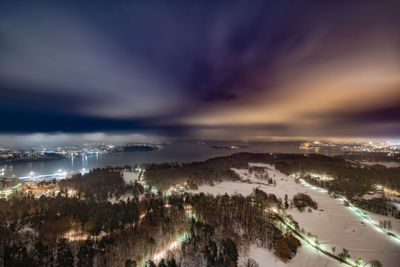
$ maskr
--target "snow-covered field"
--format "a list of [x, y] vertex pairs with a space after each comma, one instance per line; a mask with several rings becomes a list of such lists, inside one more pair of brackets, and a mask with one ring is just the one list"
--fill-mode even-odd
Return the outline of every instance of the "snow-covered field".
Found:
[[315, 267], [334, 267], [345, 266], [331, 259], [324, 254], [314, 249], [302, 242], [302, 247], [298, 251], [297, 255], [290, 261], [286, 263], [274, 256], [273, 252], [256, 246], [255, 245], [251, 245], [247, 255], [241, 255], [239, 262], [240, 262], [239, 266], [246, 266], [247, 259], [250, 258], [254, 260], [262, 267], [266, 266], [273, 267], [285, 267], [289, 266], [296, 267], [300, 266]]
[[388, 168], [396, 168], [400, 167], [400, 162], [394, 162], [396, 161], [390, 162], [374, 162], [360, 161], [361, 164], [368, 165], [375, 165], [377, 164], [382, 165]]
[[[316, 236], [324, 249], [331, 251], [334, 246], [337, 254], [344, 248], [348, 249], [350, 255], [353, 260], [360, 258], [366, 262], [377, 259], [386, 267], [393, 267], [400, 266], [400, 242], [389, 237], [372, 226], [348, 207], [344, 206], [340, 200], [330, 197], [327, 193], [323, 193], [300, 184], [296, 183], [294, 179], [276, 170], [273, 166], [265, 164], [251, 164], [267, 168], [269, 176], [276, 180], [276, 186], [268, 185], [266, 181], [257, 180], [247, 169], [234, 169], [241, 177], [243, 181], [231, 182], [222, 182], [212, 186], [201, 186], [196, 190], [190, 191], [194, 193], [203, 192], [213, 194], [230, 194], [239, 193], [243, 195], [249, 195], [255, 187], [268, 193], [272, 193], [283, 200], [286, 193], [291, 200], [296, 193], [305, 193], [311, 196], [318, 204], [318, 210], [314, 210], [310, 213], [306, 211], [302, 213], [295, 208], [286, 210], [306, 231]], [[306, 244], [303, 244], [295, 258], [286, 264], [276, 259], [272, 252], [252, 246], [247, 256], [254, 259], [262, 266], [341, 266], [338, 262], [322, 254]], [[372, 215], [373, 220], [391, 219], [393, 230], [398, 233], [400, 232], [400, 220], [394, 218], [378, 215]]]

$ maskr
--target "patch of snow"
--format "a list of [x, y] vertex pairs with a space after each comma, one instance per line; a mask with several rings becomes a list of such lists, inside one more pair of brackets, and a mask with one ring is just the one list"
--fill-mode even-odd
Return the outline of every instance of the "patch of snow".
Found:
[[366, 162], [362, 161], [359, 163], [370, 166], [380, 164], [378, 165], [382, 165], [388, 168], [395, 168], [400, 167], [400, 162]]
[[92, 236], [82, 231], [78, 231], [73, 229], [71, 229], [63, 235], [63, 238], [67, 239], [70, 242], [79, 241], [83, 241], [90, 237], [90, 238], [98, 240], [107, 235], [106, 234], [104, 231], [101, 231], [99, 235], [95, 236]]
[[272, 266], [276, 267], [299, 266], [311, 267], [312, 266], [318, 266], [333, 267], [342, 266], [341, 264], [333, 260], [324, 254], [308, 246], [302, 241], [302, 247], [298, 248], [298, 251], [295, 257], [291, 260], [285, 263], [276, 257], [273, 252], [264, 248], [258, 247], [255, 245], [251, 245], [246, 255], [240, 255], [239, 261], [241, 262], [240, 266], [246, 266], [247, 259], [250, 258], [254, 260], [258, 263], [260, 267], [267, 267]]
[[248, 163], [249, 166], [254, 167], [263, 167], [269, 169], [274, 169], [274, 166], [270, 164], [262, 163]]
[[138, 180], [140, 173], [141, 172], [135, 172], [137, 171], [131, 172], [133, 171], [124, 171], [122, 172], [124, 181], [127, 184], [132, 184], [136, 181]]
[[39, 235], [38, 234], [38, 232], [34, 229], [30, 227], [25, 225], [25, 226], [22, 227], [18, 232], [21, 234], [29, 234], [35, 236]]
[[[130, 193], [127, 193], [123, 195], [118, 198], [115, 196], [110, 197], [106, 200], [112, 203], [110, 204], [115, 204], [119, 202], [119, 201], [128, 202], [128, 198], [131, 199], [133, 199], [135, 196]], [[138, 197], [140, 198], [143, 196], [141, 195]]]
[[380, 198], [384, 196], [382, 193], [374, 192], [374, 194], [365, 194], [361, 197], [364, 199], [369, 200], [375, 198]]

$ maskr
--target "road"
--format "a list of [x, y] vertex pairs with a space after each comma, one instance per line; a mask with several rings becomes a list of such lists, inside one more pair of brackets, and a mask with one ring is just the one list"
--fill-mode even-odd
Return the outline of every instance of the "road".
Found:
[[[354, 206], [346, 197], [339, 195], [338, 194], [337, 199], [342, 201], [344, 203], [348, 203], [348, 207], [355, 213], [361, 217], [371, 226], [380, 232], [384, 234], [389, 238], [391, 238], [398, 242], [395, 243], [399, 245], [400, 245], [400, 236], [393, 231], [389, 230], [388, 229], [384, 230], [380, 227], [378, 223], [373, 220], [362, 210]], [[303, 179], [300, 179], [300, 182], [305, 186], [318, 191], [322, 193], [329, 193], [326, 189], [315, 186], [308, 183]]]
[[302, 240], [314, 248], [328, 256], [338, 261], [338, 262], [343, 263], [349, 266], [355, 267], [359, 266], [354, 263], [346, 259], [343, 259], [336, 255], [324, 249], [318, 244], [313, 240], [296, 230], [297, 229], [293, 226], [291, 224], [288, 220], [278, 213], [275, 212], [271, 210], [265, 210], [268, 212], [273, 215], [297, 236]]

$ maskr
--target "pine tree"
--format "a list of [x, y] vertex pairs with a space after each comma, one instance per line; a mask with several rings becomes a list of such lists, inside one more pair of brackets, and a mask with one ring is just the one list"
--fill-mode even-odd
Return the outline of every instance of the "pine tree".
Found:
[[285, 194], [285, 202], [284, 203], [285, 209], [288, 209], [289, 206], [288, 201], [288, 196], [289, 195]]

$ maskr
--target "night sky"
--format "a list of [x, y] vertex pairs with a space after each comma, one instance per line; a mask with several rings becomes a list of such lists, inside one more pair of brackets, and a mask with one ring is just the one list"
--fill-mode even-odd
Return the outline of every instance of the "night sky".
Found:
[[10, 138], [16, 134], [26, 136], [36, 133], [36, 138], [53, 135], [90, 136], [123, 135], [140, 140], [155, 138], [186, 138], [262, 140], [272, 137], [361, 137], [400, 138], [400, 1], [158, 1], [30, 1], [0, 0], [0, 136]]

